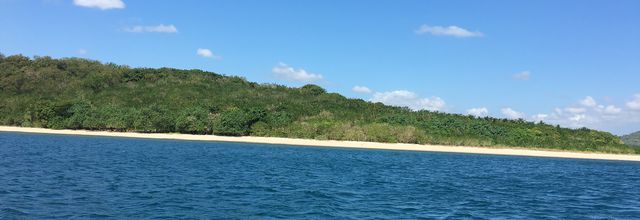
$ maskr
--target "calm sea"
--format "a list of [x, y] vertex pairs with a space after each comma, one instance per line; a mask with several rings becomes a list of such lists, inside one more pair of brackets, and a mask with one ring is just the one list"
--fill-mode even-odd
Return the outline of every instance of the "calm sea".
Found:
[[466, 219], [640, 219], [640, 163], [624, 162], [481, 155], [323, 148], [231, 143], [223, 143], [23, 134], [0, 132], [0, 219], [273, 219], [277, 218], [300, 219]]

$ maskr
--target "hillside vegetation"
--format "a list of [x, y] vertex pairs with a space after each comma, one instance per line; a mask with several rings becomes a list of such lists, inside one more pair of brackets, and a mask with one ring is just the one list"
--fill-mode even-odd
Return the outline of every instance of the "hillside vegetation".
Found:
[[626, 135], [622, 136], [621, 138], [624, 143], [628, 145], [640, 147], [640, 131], [639, 131]]
[[199, 134], [272, 136], [279, 137], [430, 144], [484, 146], [505, 146], [619, 153], [639, 153], [637, 149], [623, 144], [619, 137], [606, 132], [587, 129], [572, 129], [521, 120], [511, 120], [424, 111], [413, 111], [407, 108], [387, 106], [358, 99], [349, 99], [335, 93], [328, 93], [321, 87], [314, 85], [292, 88], [279, 85], [252, 83], [242, 78], [195, 70], [137, 68], [76, 58], [54, 59], [48, 57], [0, 56], [0, 124], [33, 127], [146, 132], [173, 132]]

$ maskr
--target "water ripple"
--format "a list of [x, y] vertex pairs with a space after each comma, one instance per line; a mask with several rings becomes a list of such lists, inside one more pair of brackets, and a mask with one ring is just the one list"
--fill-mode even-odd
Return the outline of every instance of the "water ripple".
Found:
[[632, 219], [640, 217], [640, 163], [562, 159], [361, 150], [178, 141], [162, 141], [131, 139], [0, 133], [0, 219], [200, 219], [205, 218], [262, 219], [495, 219]]

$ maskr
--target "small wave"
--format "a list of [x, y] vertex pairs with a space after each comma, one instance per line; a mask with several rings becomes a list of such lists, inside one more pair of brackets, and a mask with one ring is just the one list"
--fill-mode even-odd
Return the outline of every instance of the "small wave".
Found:
[[30, 214], [17, 209], [11, 208], [3, 208], [1, 212], [2, 219], [14, 219], [18, 217], [22, 217], [27, 216]]

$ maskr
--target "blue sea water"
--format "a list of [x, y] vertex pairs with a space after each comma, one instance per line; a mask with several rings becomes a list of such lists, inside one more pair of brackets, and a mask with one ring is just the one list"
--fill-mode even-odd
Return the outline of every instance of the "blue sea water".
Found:
[[607, 161], [438, 153], [345, 149], [249, 144], [45, 135], [0, 132], [0, 219], [273, 219], [277, 218], [310, 219], [604, 219], [640, 219], [640, 163]]

